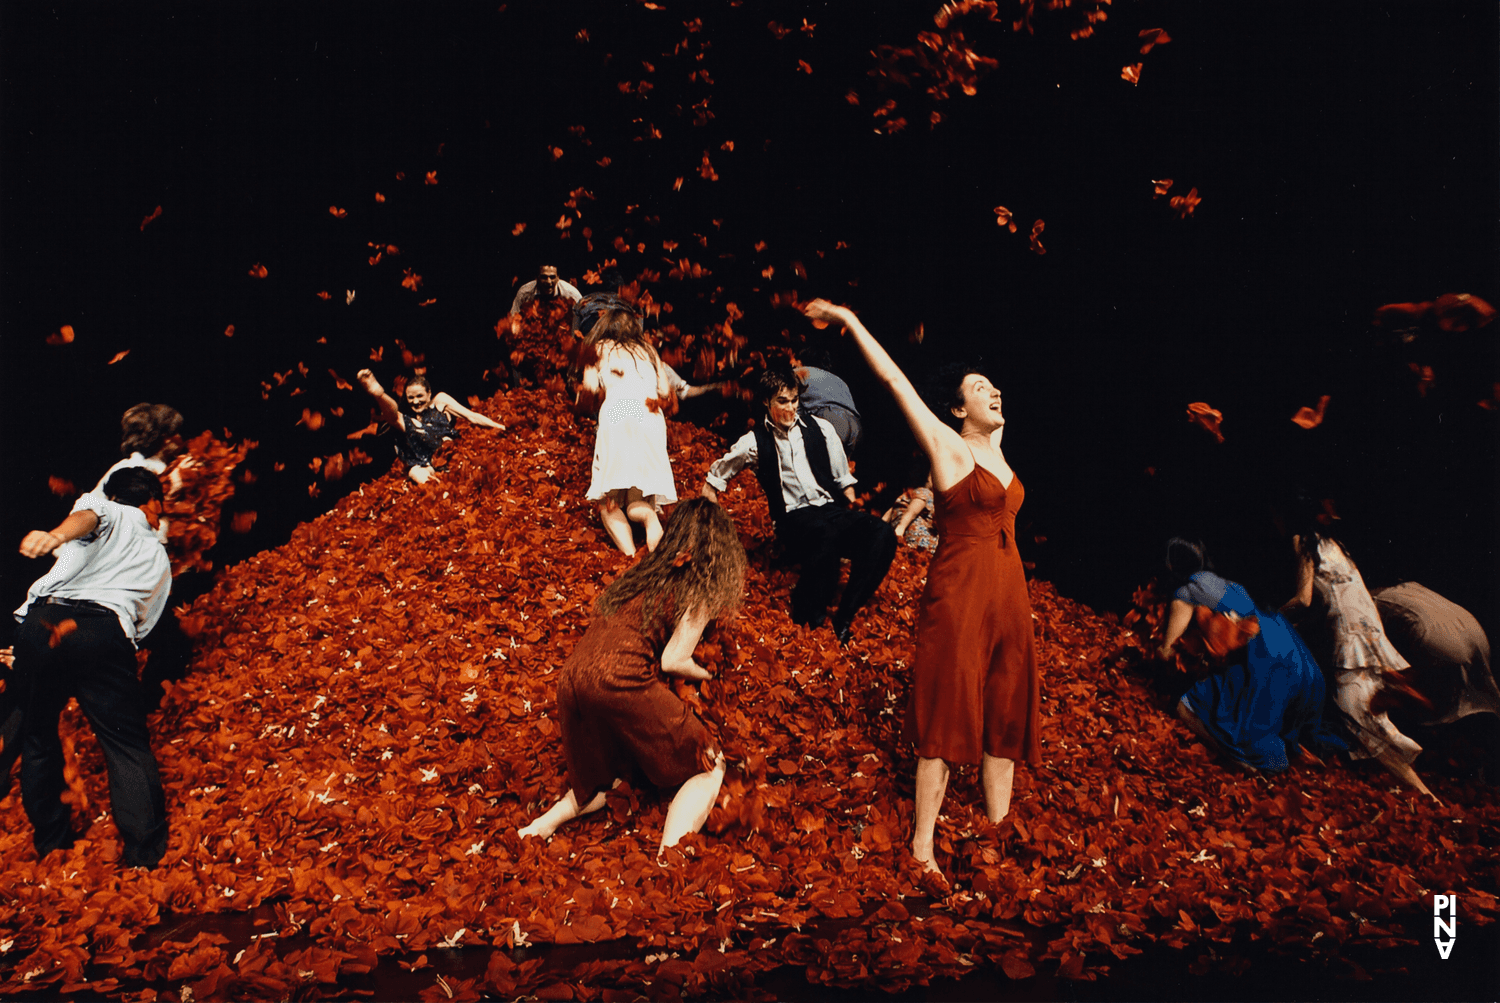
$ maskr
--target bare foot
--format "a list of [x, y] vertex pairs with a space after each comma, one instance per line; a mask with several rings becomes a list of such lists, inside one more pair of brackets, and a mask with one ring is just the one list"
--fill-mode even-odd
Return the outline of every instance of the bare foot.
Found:
[[530, 837], [549, 838], [555, 830], [542, 825], [540, 819], [518, 830], [518, 838], [523, 839]]
[[923, 875], [934, 874], [946, 882], [946, 878], [936, 861], [935, 856], [931, 847], [927, 847], [925, 853], [918, 849], [914, 843], [912, 851], [913, 856], [917, 863], [921, 866]]

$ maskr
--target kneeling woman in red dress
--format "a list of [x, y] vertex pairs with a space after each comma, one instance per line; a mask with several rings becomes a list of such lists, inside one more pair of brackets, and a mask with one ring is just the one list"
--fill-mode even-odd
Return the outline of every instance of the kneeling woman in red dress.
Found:
[[677, 505], [655, 550], [610, 585], [596, 603], [594, 620], [561, 671], [556, 702], [571, 789], [555, 806], [520, 831], [518, 835], [548, 837], [564, 822], [603, 807], [607, 790], [627, 775], [638, 774], [661, 788], [678, 788], [664, 822], [661, 849], [675, 845], [683, 835], [701, 829], [717, 796], [725, 771], [724, 757], [699, 718], [672, 691], [663, 674], [700, 681], [712, 675], [693, 660], [693, 652], [709, 621], [738, 607], [742, 592], [747, 559], [730, 517], [716, 502], [698, 497]]
[[1015, 760], [1039, 764], [1039, 683], [1028, 591], [1015, 539], [1015, 518], [1024, 497], [1023, 486], [999, 449], [1005, 426], [999, 389], [977, 368], [952, 366], [947, 381], [934, 389], [944, 398], [928, 406], [892, 359], [849, 309], [816, 299], [804, 307], [809, 317], [845, 325], [874, 373], [890, 390], [930, 463], [936, 506], [935, 532], [939, 539], [918, 611], [915, 665], [904, 730], [917, 749], [912, 853], [927, 871], [941, 873], [933, 851], [935, 826], [946, 789], [950, 762], [980, 764], [988, 819], [997, 823], [1009, 813]]

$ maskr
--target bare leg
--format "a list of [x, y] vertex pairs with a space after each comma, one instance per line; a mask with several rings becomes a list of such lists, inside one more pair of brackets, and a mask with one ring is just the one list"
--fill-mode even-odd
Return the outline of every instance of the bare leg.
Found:
[[663, 535], [663, 531], [658, 517], [652, 504], [643, 500], [636, 500], [629, 503], [627, 507], [627, 515], [631, 521], [643, 524], [645, 531], [646, 544], [648, 551], [653, 551]]
[[425, 484], [435, 476], [434, 469], [430, 466], [414, 466], [407, 471], [410, 479], [419, 484]]
[[529, 836], [537, 836], [548, 839], [560, 825], [576, 817], [599, 810], [605, 803], [606, 793], [602, 790], [586, 805], [579, 807], [574, 791], [570, 789], [563, 799], [529, 825], [518, 831], [518, 836], [523, 839]]
[[941, 758], [919, 758], [916, 773], [914, 835], [912, 845], [913, 856], [930, 872], [942, 873], [935, 860], [934, 843], [935, 825], [943, 800], [949, 775], [948, 765]]
[[686, 834], [699, 831], [705, 822], [718, 795], [726, 769], [725, 761], [721, 752], [713, 770], [695, 775], [684, 783], [672, 800], [664, 823], [662, 841], [659, 853], [668, 847], [673, 846]]
[[1215, 754], [1222, 754], [1223, 750], [1220, 744], [1207, 729], [1203, 723], [1187, 704], [1184, 700], [1180, 700], [1176, 708], [1178, 716], [1184, 721], [1192, 732]]
[[1228, 754], [1222, 745], [1208, 730], [1202, 721], [1189, 707], [1183, 699], [1177, 706], [1177, 714], [1212, 754], [1223, 759], [1228, 767], [1253, 775], [1259, 772], [1257, 768]]
[[1416, 790], [1441, 804], [1440, 800], [1429, 790], [1410, 764], [1405, 762], [1398, 757], [1388, 752], [1377, 757], [1387, 770], [1410, 788]]
[[599, 509], [601, 520], [612, 542], [627, 556], [634, 556], [636, 549], [630, 524], [625, 511], [621, 508], [613, 496], [606, 496]]
[[997, 823], [1005, 818], [1009, 811], [1014, 777], [1014, 759], [993, 757], [984, 753], [982, 763], [982, 779], [986, 802], [987, 815], [991, 822]]

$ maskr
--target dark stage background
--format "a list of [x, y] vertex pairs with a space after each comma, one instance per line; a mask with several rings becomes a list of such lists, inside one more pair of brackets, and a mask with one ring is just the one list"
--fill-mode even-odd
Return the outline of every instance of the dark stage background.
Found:
[[[1275, 590], [1282, 556], [1271, 521], [1280, 499], [1299, 485], [1336, 501], [1351, 548], [1372, 585], [1413, 577], [1473, 610], [1495, 633], [1495, 413], [1475, 404], [1493, 391], [1495, 328], [1400, 341], [1369, 323], [1376, 306], [1461, 291], [1496, 300], [1497, 18], [1494, 4], [1116, 4], [1091, 38], [1071, 39], [1077, 12], [1038, 13], [1034, 35], [973, 15], [955, 21], [975, 50], [1000, 62], [971, 95], [936, 102], [916, 86], [877, 87], [871, 50], [932, 30], [933, 3], [682, 5], [634, 4], [8, 4], [0, 7], [3, 359], [10, 407], [0, 449], [5, 533], [55, 525], [69, 502], [48, 492], [49, 475], [87, 487], [114, 457], [118, 413], [140, 400], [173, 402], [188, 426], [258, 440], [248, 465], [257, 477], [230, 506], [260, 515], [249, 535], [224, 534], [221, 563], [279, 544], [293, 526], [385, 469], [390, 439], [345, 439], [370, 420], [365, 401], [335, 387], [384, 347], [376, 371], [388, 385], [400, 370], [398, 339], [425, 358], [439, 390], [488, 396], [500, 352], [492, 327], [541, 259], [574, 280], [609, 257], [662, 274], [650, 287], [684, 335], [723, 320], [730, 300], [746, 314], [734, 327], [762, 347], [807, 334], [854, 386], [869, 423], [860, 471], [867, 485], [911, 477], [909, 437], [848, 346], [769, 302], [777, 290], [849, 301], [914, 374], [942, 358], [983, 355], [1007, 395], [1007, 454], [1027, 485], [1025, 555], [1066, 593], [1101, 608], [1124, 608], [1174, 532], [1204, 532], [1227, 574]], [[356, 444], [378, 457], [336, 485], [323, 482], [307, 464]], [[0, 597], [12, 609], [41, 568], [5, 549]], [[1153, 178], [1203, 197], [1186, 220], [1151, 195]], [[1193, 400], [1224, 411], [1222, 446], [1183, 418]], [[661, 243], [709, 269], [707, 279], [672, 281]], [[1308, 432], [1288, 418], [1330, 394], [1326, 423]], [[1157, 26], [1173, 39], [1140, 56], [1138, 31]], [[580, 217], [560, 232], [563, 203], [581, 186]], [[1032, 220], [1045, 219], [1044, 257], [1027, 250]], [[1422, 397], [1410, 363], [1433, 366], [1436, 381]], [[1015, 211], [1019, 234], [995, 226], [994, 205]], [[305, 406], [330, 418], [317, 433], [297, 423]], [[71, 345], [43, 343], [65, 323], [78, 332]], [[1121, 80], [1122, 65], [1144, 62], [1138, 87]], [[702, 471], [678, 470], [680, 490], [695, 490]], [[873, 128], [899, 115], [910, 125], [893, 136]], [[424, 277], [420, 291], [400, 286], [404, 267]], [[401, 248], [372, 267], [373, 243]], [[709, 403], [687, 413], [706, 423], [721, 409]]]
[[[853, 384], [868, 424], [859, 470], [867, 486], [914, 477], [909, 436], [847, 345], [770, 302], [776, 291], [848, 301], [914, 375], [945, 358], [984, 356], [1007, 397], [1006, 453], [1026, 484], [1022, 553], [1065, 594], [1116, 611], [1158, 567], [1167, 535], [1204, 533], [1224, 572], [1276, 603], [1290, 586], [1273, 517], [1298, 486], [1336, 501], [1343, 533], [1371, 586], [1415, 578], [1472, 610], [1495, 637], [1496, 412], [1477, 405], [1496, 385], [1495, 330], [1393, 333], [1370, 324], [1377, 306], [1464, 291], [1496, 302], [1500, 159], [1500, 20], [1494, 3], [1116, 3], [1086, 39], [1077, 10], [1038, 13], [1034, 35], [973, 14], [955, 21], [976, 51], [999, 61], [972, 95], [934, 101], [927, 76], [880, 89], [871, 50], [931, 31], [936, 3], [555, 4], [53, 3], [0, 3], [0, 353], [9, 405], [0, 446], [0, 603], [12, 610], [44, 567], [14, 552], [26, 530], [55, 526], [71, 502], [49, 491], [49, 476], [87, 488], [115, 457], [119, 412], [142, 400], [174, 403], [197, 431], [259, 441], [227, 513], [257, 511], [250, 533], [223, 535], [221, 565], [284, 542], [292, 528], [387, 469], [390, 437], [346, 439], [370, 420], [367, 402], [334, 384], [370, 362], [387, 386], [401, 371], [401, 341], [455, 397], [493, 394], [501, 351], [493, 331], [515, 289], [545, 259], [574, 281], [612, 257], [629, 276], [649, 268], [680, 337], [724, 320], [731, 301], [754, 348], [809, 340]], [[353, 445], [377, 458], [331, 484], [307, 465]], [[737, 431], [747, 412], [711, 398], [684, 409], [684, 417]], [[1203, 200], [1186, 220], [1151, 192], [1162, 177]], [[1183, 417], [1195, 400], [1224, 412], [1223, 445]], [[1304, 431], [1289, 416], [1329, 394], [1326, 422]], [[667, 276], [683, 256], [713, 272], [696, 280]], [[1138, 54], [1145, 28], [1165, 28], [1172, 41]], [[995, 226], [995, 205], [1015, 211], [1018, 234]], [[1028, 251], [1027, 231], [1040, 218], [1045, 256]], [[695, 491], [703, 471], [678, 469], [679, 491]], [[298, 422], [306, 407], [329, 419], [317, 432]], [[66, 323], [77, 331], [71, 345], [44, 341]], [[1139, 86], [1121, 80], [1121, 66], [1140, 62]], [[1411, 365], [1434, 369], [1424, 396]], [[422, 275], [421, 289], [402, 288], [403, 268]]]

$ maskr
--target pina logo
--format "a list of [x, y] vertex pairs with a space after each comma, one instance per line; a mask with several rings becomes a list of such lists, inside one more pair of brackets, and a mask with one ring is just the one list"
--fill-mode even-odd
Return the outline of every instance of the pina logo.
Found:
[[1456, 941], [1456, 895], [1449, 894], [1445, 895], [1434, 895], [1434, 939], [1441, 958], [1448, 959]]

